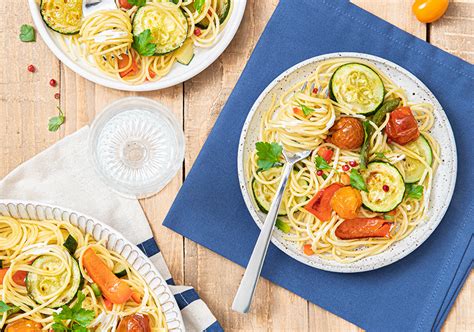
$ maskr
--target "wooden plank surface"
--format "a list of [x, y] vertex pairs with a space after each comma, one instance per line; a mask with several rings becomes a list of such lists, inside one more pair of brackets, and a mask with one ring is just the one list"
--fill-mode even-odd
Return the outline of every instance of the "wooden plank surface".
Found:
[[[235, 38], [222, 56], [209, 68], [188, 82], [165, 90], [140, 94], [160, 101], [172, 109], [183, 124], [187, 143], [186, 157], [183, 169], [160, 194], [141, 202], [152, 227], [156, 238], [177, 283], [185, 283], [195, 287], [227, 331], [361, 331], [357, 327], [328, 312], [265, 280], [259, 283], [252, 312], [246, 315], [240, 315], [230, 311], [230, 305], [243, 272], [242, 268], [163, 227], [161, 223], [178, 191], [184, 177], [188, 173], [219, 113], [231, 92], [278, 0], [249, 0], [242, 24]], [[89, 123], [102, 108], [114, 99], [133, 94], [113, 90], [98, 86], [78, 76], [58, 61], [38, 36], [36, 44], [22, 44], [18, 38], [19, 27], [25, 23], [31, 24], [26, 1], [2, 0], [0, 4], [0, 38], [2, 46], [0, 50], [0, 120], [3, 128], [0, 132], [0, 178], [22, 163], [66, 135]], [[469, 61], [474, 63], [474, 0], [452, 0], [447, 15], [441, 20], [428, 26], [418, 22], [411, 13], [411, 0], [353, 0], [357, 5], [411, 33]], [[474, 325], [474, 278], [471, 274], [444, 325], [444, 331], [470, 331]], [[54, 115], [59, 104], [66, 113], [67, 119], [65, 126], [56, 133], [47, 132], [47, 119]], [[49, 87], [48, 82], [52, 77], [61, 82], [57, 88]], [[37, 72], [32, 74], [25, 69], [30, 64], [37, 66]], [[60, 101], [53, 98], [56, 91], [61, 91]]]

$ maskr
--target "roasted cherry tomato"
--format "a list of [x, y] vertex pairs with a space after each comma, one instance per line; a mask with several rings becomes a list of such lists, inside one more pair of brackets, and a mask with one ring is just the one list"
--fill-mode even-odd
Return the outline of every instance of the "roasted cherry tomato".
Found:
[[42, 330], [42, 325], [39, 323], [30, 320], [24, 319], [20, 319], [7, 325], [5, 332], [41, 332]]
[[358, 215], [357, 213], [362, 204], [362, 198], [360, 192], [356, 189], [349, 186], [340, 188], [336, 191], [331, 200], [330, 204], [332, 209], [337, 213], [339, 217], [346, 219], [356, 218]]
[[404, 145], [417, 139], [420, 134], [417, 122], [410, 108], [408, 107], [399, 107], [390, 113], [389, 121], [386, 126], [385, 131], [389, 139], [401, 145]]
[[330, 202], [335, 192], [343, 186], [342, 184], [338, 183], [334, 183], [327, 187], [318, 191], [316, 195], [309, 201], [305, 207], [306, 210], [317, 217], [320, 221], [329, 221], [331, 218], [331, 214], [332, 210], [330, 204]]
[[[23, 271], [18, 271], [14, 273], [12, 277], [13, 281], [18, 285], [23, 286], [27, 285], [25, 283], [27, 272]], [[5, 276], [9, 268], [2, 268], [4, 269], [0, 269], [0, 284], [2, 284]]]
[[327, 163], [330, 163], [331, 160], [334, 153], [335, 152], [331, 149], [327, 147], [322, 147], [318, 150], [317, 154], [323, 158]]
[[429, 23], [433, 22], [437, 20], [443, 16], [447, 9], [449, 4], [449, 0], [417, 0], [413, 3], [412, 10], [418, 20], [423, 23]]
[[149, 323], [149, 319], [147, 315], [138, 314], [134, 314], [134, 315], [127, 316], [122, 319], [117, 329], [117, 332], [151, 332], [151, 328]]
[[131, 9], [133, 6], [127, 1], [129, 0], [119, 0], [119, 4], [121, 8], [127, 9]]
[[336, 236], [341, 239], [353, 239], [373, 237], [381, 237], [390, 238], [390, 231], [392, 227], [393, 223], [381, 218], [356, 218], [354, 219], [348, 219], [341, 223], [337, 228], [335, 232]]
[[306, 255], [310, 256], [314, 254], [314, 250], [313, 252], [311, 244], [305, 244], [303, 247], [303, 251]]
[[330, 130], [332, 134], [328, 141], [342, 149], [348, 149], [350, 150], [359, 148], [362, 144], [364, 140], [364, 131], [363, 127], [361, 123], [358, 119], [350, 117], [343, 117], [338, 120]]

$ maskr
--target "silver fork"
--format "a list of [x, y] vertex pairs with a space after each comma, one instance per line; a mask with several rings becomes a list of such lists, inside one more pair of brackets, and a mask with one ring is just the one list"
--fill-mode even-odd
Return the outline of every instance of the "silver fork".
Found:
[[290, 155], [287, 151], [283, 151], [283, 155], [286, 161], [282, 172], [282, 176], [274, 198], [254, 248], [245, 272], [233, 302], [232, 306], [232, 310], [242, 313], [248, 312], [256, 287], [261, 271], [269, 244], [285, 188], [294, 165], [299, 161], [306, 158], [310, 155], [311, 151], [307, 150]]
[[84, 0], [82, 6], [83, 17], [86, 17], [95, 12], [99, 10], [108, 10], [117, 9], [117, 6], [115, 0]]

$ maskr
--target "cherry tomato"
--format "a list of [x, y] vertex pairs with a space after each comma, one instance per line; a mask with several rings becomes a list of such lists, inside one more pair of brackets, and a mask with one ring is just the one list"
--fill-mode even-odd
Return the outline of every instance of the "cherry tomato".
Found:
[[20, 319], [7, 325], [5, 332], [41, 332], [42, 330], [42, 325], [39, 323], [35, 322], [25, 319]]
[[340, 176], [340, 180], [342, 184], [346, 186], [349, 185], [350, 185], [350, 176], [346, 173], [342, 173]]
[[361, 123], [358, 119], [350, 117], [341, 117], [335, 124], [331, 129], [332, 135], [329, 140], [333, 144], [343, 149], [348, 149], [350, 150], [359, 148], [362, 144], [364, 140], [364, 131], [363, 127]]
[[393, 223], [388, 221], [381, 218], [357, 218], [355, 219], [348, 219], [346, 220], [338, 226], [335, 232], [336, 236], [341, 239], [353, 239], [373, 237], [381, 237], [390, 238], [390, 231], [392, 227]]
[[119, 4], [121, 8], [127, 9], [131, 9], [133, 6], [127, 1], [129, 0], [119, 0]]
[[320, 156], [328, 163], [330, 162], [334, 153], [335, 152], [331, 149], [327, 147], [322, 147], [318, 150], [317, 154]]
[[390, 113], [390, 117], [385, 129], [385, 131], [389, 139], [401, 145], [404, 145], [408, 143], [417, 139], [420, 134], [417, 123], [410, 108], [408, 107], [399, 107]]
[[330, 204], [332, 209], [337, 213], [339, 217], [346, 219], [356, 218], [358, 209], [362, 206], [362, 198], [360, 192], [356, 189], [349, 186], [344, 187], [336, 191], [331, 200]]
[[127, 316], [122, 319], [117, 329], [117, 332], [151, 332], [151, 328], [149, 323], [149, 319], [147, 315], [138, 314], [134, 314], [134, 315]]
[[[120, 77], [124, 77], [130, 74], [132, 76], [137, 74], [138, 72], [138, 66], [135, 59], [132, 56], [132, 62], [130, 66], [129, 66], [129, 62], [130, 60], [129, 55], [128, 55], [124, 53], [122, 55], [121, 53], [121, 58], [122, 59], [118, 58], [118, 67], [119, 69], [123, 69], [125, 70], [119, 72]], [[125, 69], [123, 68], [127, 68], [127, 69]]]
[[29, 272], [23, 271], [17, 271], [13, 274], [12, 279], [17, 285], [24, 286], [26, 286], [25, 279], [26, 281], [26, 277], [28, 273]]
[[331, 218], [331, 214], [332, 210], [330, 204], [330, 202], [335, 192], [343, 186], [342, 184], [338, 183], [334, 183], [329, 186], [318, 191], [316, 195], [309, 201], [305, 207], [306, 210], [317, 217], [320, 221], [329, 221]]
[[449, 0], [417, 0], [413, 3], [412, 10], [418, 20], [423, 23], [431, 23], [437, 20], [443, 16], [447, 9], [449, 4]]

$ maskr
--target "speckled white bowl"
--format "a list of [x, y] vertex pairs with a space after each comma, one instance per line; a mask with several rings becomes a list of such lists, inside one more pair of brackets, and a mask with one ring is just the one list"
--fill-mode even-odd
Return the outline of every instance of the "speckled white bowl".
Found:
[[333, 272], [350, 273], [373, 270], [393, 263], [403, 258], [422, 244], [431, 234], [441, 221], [450, 203], [454, 189], [457, 171], [457, 159], [455, 142], [452, 130], [446, 115], [438, 101], [429, 89], [418, 79], [412, 74], [398, 65], [382, 58], [366, 54], [348, 52], [327, 54], [308, 59], [288, 69], [279, 76], [263, 91], [254, 104], [244, 124], [240, 139], [238, 153], [238, 173], [242, 194], [248, 209], [258, 227], [262, 227], [266, 215], [259, 210], [251, 193], [250, 176], [245, 171], [245, 166], [258, 140], [259, 127], [263, 114], [270, 106], [272, 95], [279, 95], [298, 82], [309, 76], [321, 61], [336, 58], [362, 59], [370, 62], [408, 92], [408, 100], [415, 102], [427, 101], [435, 107], [435, 124], [430, 133], [440, 142], [442, 163], [436, 172], [432, 191], [429, 200], [429, 210], [427, 214], [428, 219], [416, 227], [411, 234], [404, 239], [395, 243], [380, 254], [368, 257], [352, 263], [341, 263], [324, 259], [316, 255], [310, 256], [305, 255], [295, 243], [283, 239], [281, 230], [275, 229], [271, 242], [288, 255], [303, 263], [316, 268]]
[[176, 332], [184, 332], [185, 328], [181, 312], [173, 295], [165, 280], [160, 274], [156, 268], [145, 254], [137, 247], [126, 239], [117, 231], [102, 222], [91, 217], [69, 209], [36, 202], [13, 200], [0, 200], [0, 215], [32, 220], [49, 220], [53, 219], [68, 222], [77, 227], [84, 233], [88, 233], [93, 236], [95, 240], [105, 239], [107, 248], [116, 252], [123, 256], [136, 270], [145, 280], [156, 295], [165, 316], [169, 331]]
[[209, 66], [223, 53], [234, 37], [239, 27], [245, 11], [246, 4], [246, 0], [234, 0], [230, 15], [227, 20], [225, 28], [221, 31], [214, 45], [209, 48], [196, 48], [194, 57], [191, 63], [187, 66], [176, 63], [172, 66], [171, 71], [164, 77], [156, 81], [143, 83], [138, 85], [131, 85], [108, 76], [82, 59], [75, 59], [64, 51], [55, 35], [58, 34], [46, 26], [41, 16], [37, 0], [28, 0], [31, 14], [37, 30], [46, 44], [56, 57], [68, 67], [75, 72], [86, 79], [98, 84], [111, 88], [126, 91], [150, 91], [162, 89], [181, 83], [197, 75]]

